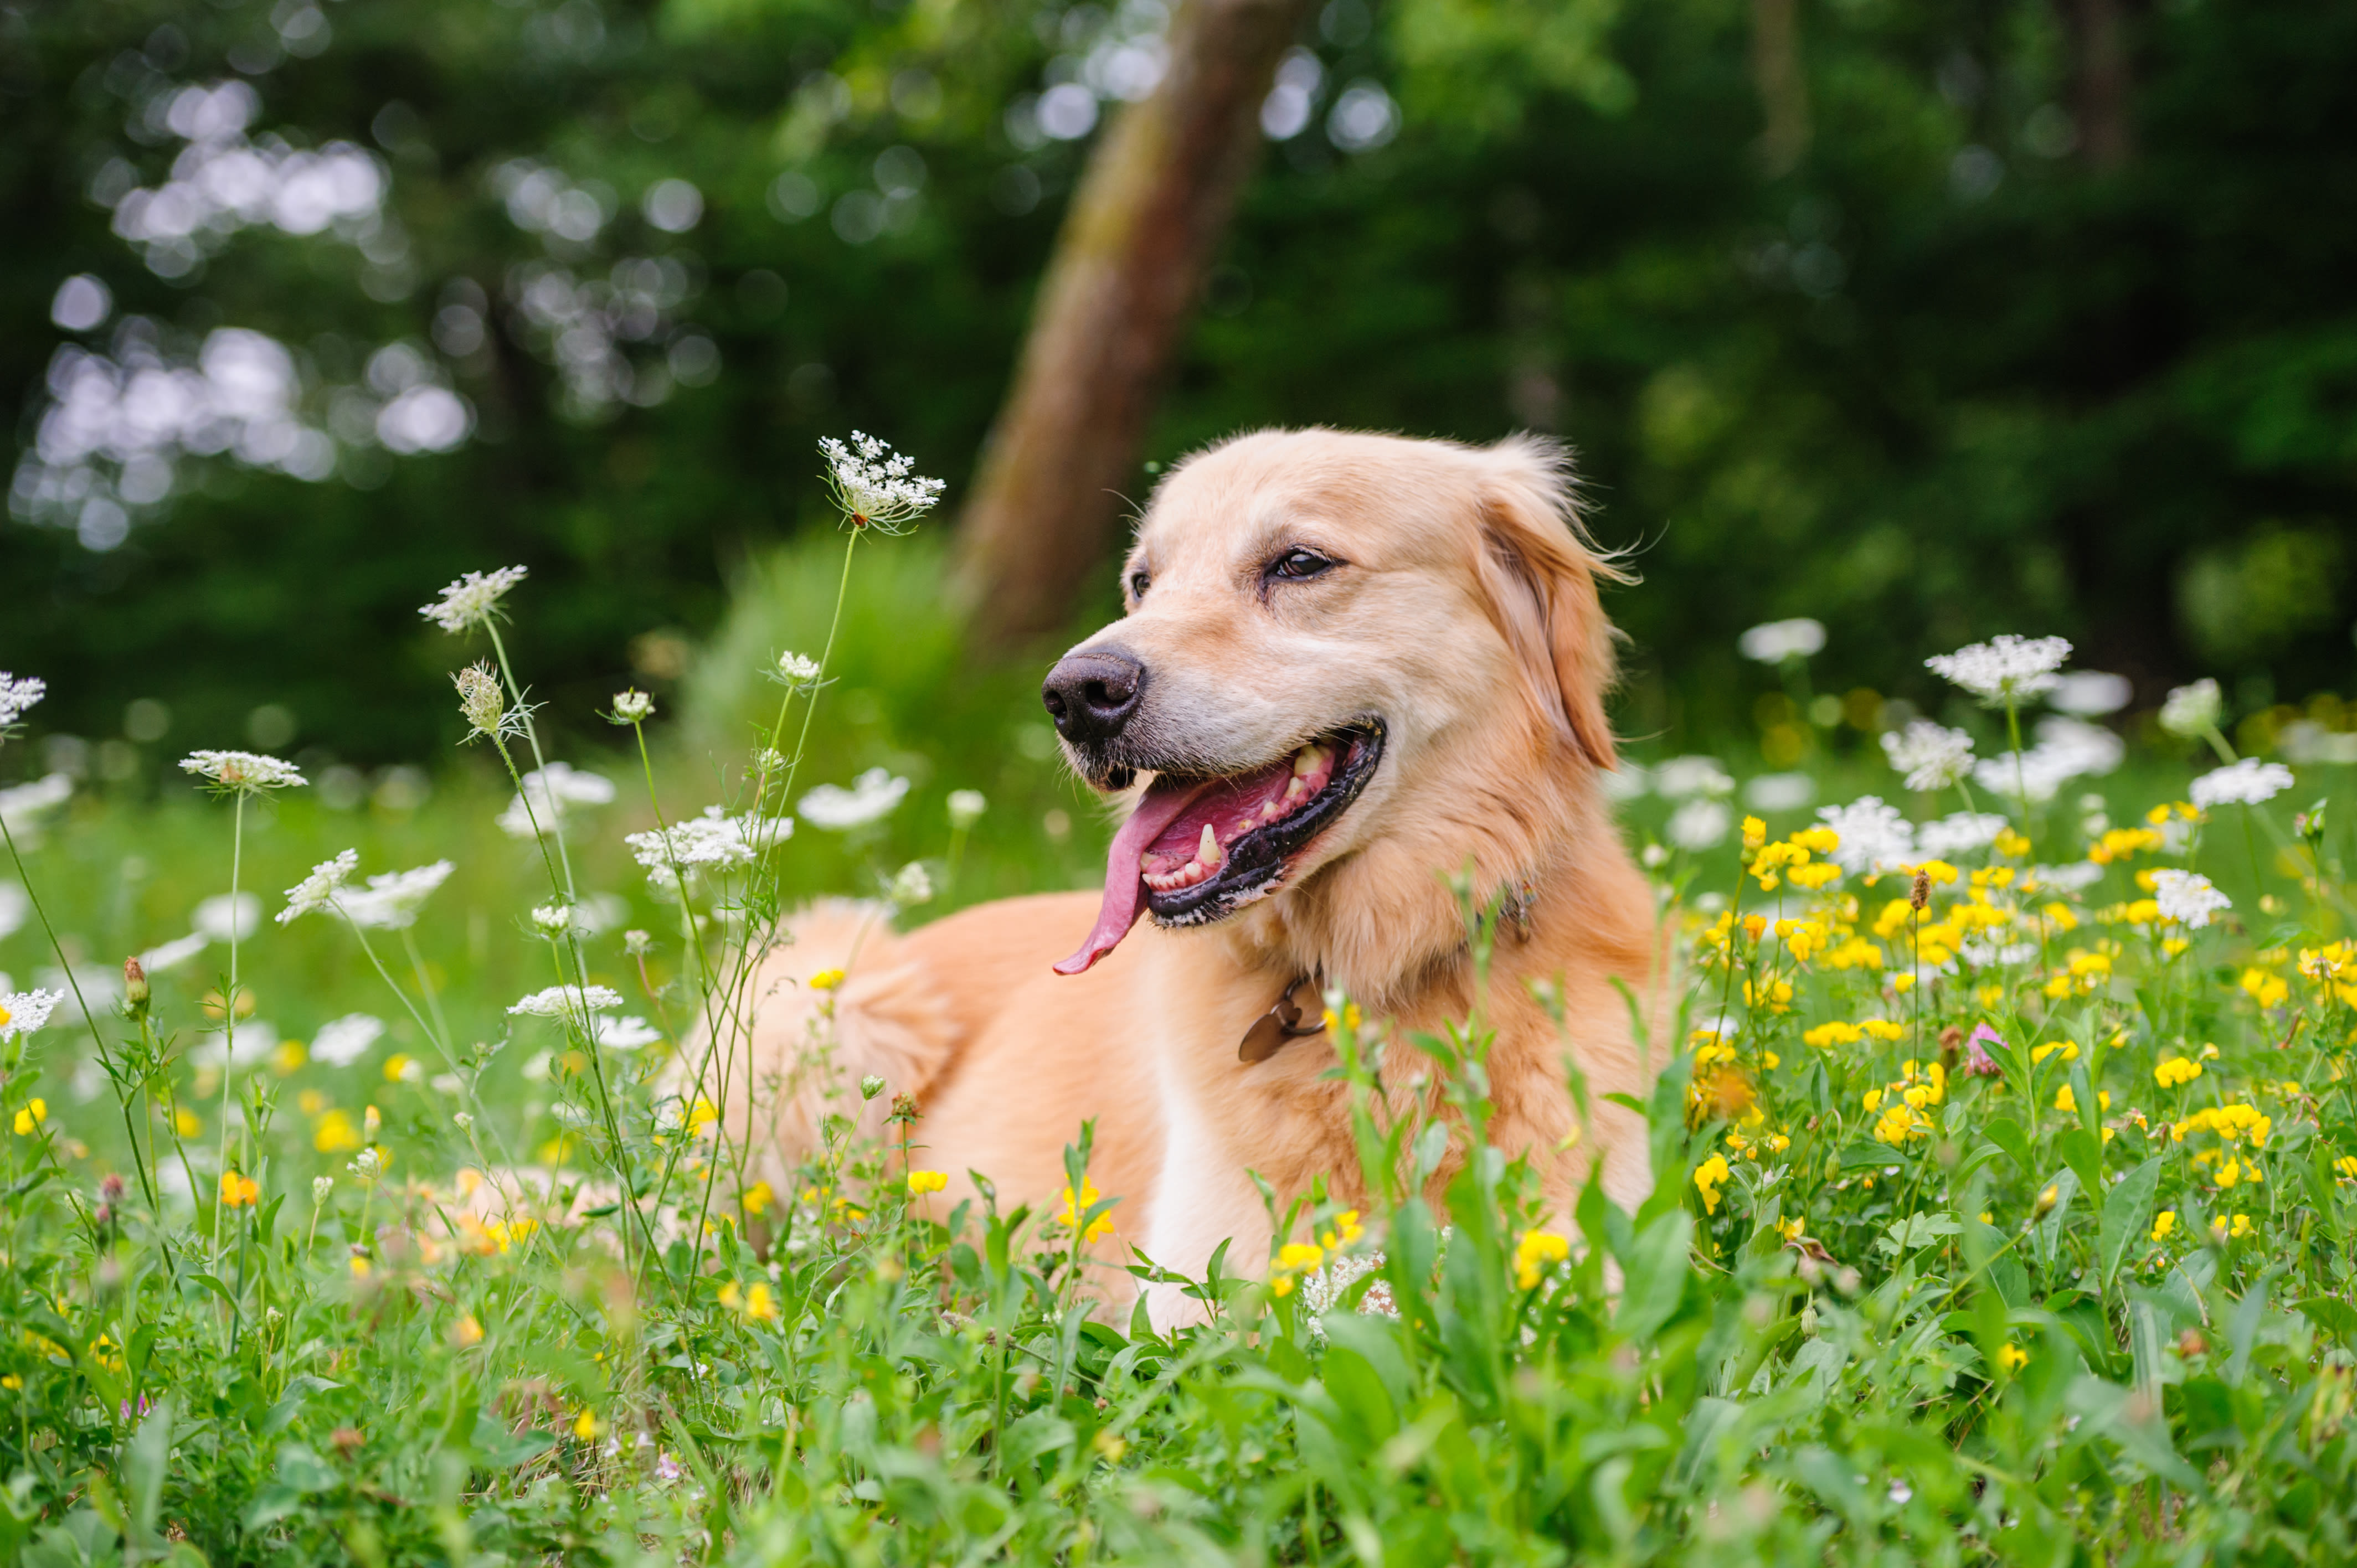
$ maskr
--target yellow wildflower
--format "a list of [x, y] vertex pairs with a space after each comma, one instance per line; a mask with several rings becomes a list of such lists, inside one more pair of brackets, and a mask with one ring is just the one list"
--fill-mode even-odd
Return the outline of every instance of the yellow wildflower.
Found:
[[1539, 1283], [1547, 1266], [1567, 1261], [1570, 1250], [1567, 1239], [1555, 1232], [1535, 1229], [1525, 1233], [1517, 1243], [1513, 1256], [1518, 1288], [1530, 1291]]
[[2026, 1365], [2029, 1358], [2018, 1345], [2008, 1343], [2000, 1348], [1996, 1358], [2000, 1369], [2008, 1373], [2018, 1372]]
[[2180, 1056], [2164, 1059], [2156, 1067], [2154, 1075], [2157, 1082], [2162, 1088], [2179, 1087], [2190, 1082], [2202, 1075], [2203, 1069], [2199, 1062]]
[[814, 973], [808, 983], [810, 989], [823, 993], [831, 992], [840, 987], [845, 979], [845, 970], [838, 968], [830, 968]]
[[1694, 1174], [1693, 1180], [1705, 1204], [1706, 1212], [1715, 1214], [1720, 1202], [1721, 1189], [1731, 1177], [1731, 1167], [1722, 1155], [1714, 1153], [1699, 1165]]
[[16, 1112], [14, 1121], [14, 1131], [18, 1135], [30, 1135], [47, 1120], [48, 1111], [45, 1099], [34, 1098]]
[[255, 1181], [231, 1169], [223, 1172], [219, 1179], [220, 1203], [230, 1208], [253, 1207], [258, 1200], [260, 1189]]
[[2149, 1239], [2156, 1243], [2165, 1240], [2175, 1230], [2178, 1219], [2176, 1211], [2164, 1208], [2155, 1215]]
[[1904, 1026], [1889, 1020], [1872, 1018], [1860, 1021], [1859, 1026], [1864, 1033], [1878, 1041], [1885, 1043], [1895, 1042], [1903, 1036], [1906, 1031]]
[[[1082, 1216], [1100, 1200], [1102, 1196], [1092, 1180], [1084, 1176], [1080, 1193], [1076, 1196], [1070, 1186], [1063, 1187], [1061, 1197], [1062, 1207], [1058, 1216], [1059, 1222], [1071, 1230], [1082, 1226]], [[1109, 1212], [1088, 1222], [1082, 1240], [1092, 1242], [1113, 1232], [1114, 1226]]]
[[928, 1170], [911, 1170], [907, 1176], [908, 1190], [912, 1197], [944, 1191], [948, 1179], [945, 1172]]

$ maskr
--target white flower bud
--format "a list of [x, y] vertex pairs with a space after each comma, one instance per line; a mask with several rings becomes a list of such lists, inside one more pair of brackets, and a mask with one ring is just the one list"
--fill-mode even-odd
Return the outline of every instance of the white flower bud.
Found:
[[612, 717], [617, 724], [632, 725], [640, 723], [651, 715], [654, 706], [652, 696], [634, 689], [629, 689], [616, 694], [613, 699]]
[[968, 830], [984, 815], [987, 808], [986, 798], [979, 791], [968, 789], [954, 790], [948, 796], [947, 808], [952, 827], [955, 830]]
[[642, 956], [650, 952], [652, 947], [652, 937], [645, 929], [632, 929], [624, 931], [623, 941], [625, 952], [631, 956]]
[[542, 935], [554, 939], [564, 936], [573, 927], [574, 912], [570, 907], [560, 904], [534, 907], [531, 913], [531, 919], [533, 926]]
[[316, 1207], [324, 1205], [331, 1192], [334, 1185], [332, 1176], [324, 1175], [314, 1178], [311, 1187]]

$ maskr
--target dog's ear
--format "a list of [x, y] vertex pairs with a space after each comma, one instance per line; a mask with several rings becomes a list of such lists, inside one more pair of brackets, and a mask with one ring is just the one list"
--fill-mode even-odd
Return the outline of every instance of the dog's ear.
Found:
[[1477, 570], [1497, 621], [1521, 662], [1535, 697], [1580, 751], [1599, 768], [1615, 767], [1617, 754], [1604, 706], [1616, 670], [1614, 633], [1599, 605], [1598, 579], [1627, 580], [1623, 574], [1590, 548], [1579, 529], [1567, 456], [1560, 446], [1523, 435], [1478, 452], [1481, 538]]

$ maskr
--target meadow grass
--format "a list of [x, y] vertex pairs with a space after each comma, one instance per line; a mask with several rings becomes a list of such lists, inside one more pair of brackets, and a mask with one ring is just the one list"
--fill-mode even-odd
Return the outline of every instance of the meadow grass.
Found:
[[[1076, 1234], [1120, 1219], [1119, 1194], [1093, 1199], [1078, 1133], [1061, 1208], [917, 1215], [905, 1169], [924, 1169], [921, 1113], [896, 1109], [891, 1157], [834, 1127], [792, 1191], [747, 1181], [743, 1144], [661, 1071], [732, 1005], [778, 912], [823, 892], [899, 897], [904, 922], [986, 896], [1093, 881], [1104, 830], [1056, 766], [1025, 679], [964, 675], [953, 641], [903, 618], [931, 566], [871, 544], [837, 621], [838, 543], [753, 586], [641, 771], [635, 728], [543, 712], [499, 739], [524, 771], [533, 745], [624, 786], [544, 837], [496, 827], [516, 789], [489, 742], [437, 771], [431, 799], [337, 810], [298, 789], [224, 800], [88, 791], [19, 839], [25, 873], [89, 1002], [9, 1042], [0, 1273], [0, 1546], [22, 1562], [2344, 1562], [2353, 1548], [2352, 1226], [2357, 1219], [2347, 785], [2327, 768], [2265, 805], [2174, 809], [2203, 764], [2167, 751], [1876, 865], [1867, 814], [1834, 832], [1799, 803], [1749, 824], [1650, 793], [1623, 806], [1684, 956], [1685, 1008], [1648, 1102], [1655, 1190], [1633, 1214], [1588, 1188], [1572, 1214], [1540, 1213], [1527, 1158], [1486, 1144], [1482, 1021], [1403, 1041], [1332, 997], [1335, 1073], [1354, 1085], [1361, 1163], [1313, 1193], [1275, 1195], [1280, 1247], [1192, 1282], [1211, 1321], [1172, 1333], [1092, 1307]], [[228, 882], [232, 854], [261, 909], [231, 989], [220, 941], [125, 987], [119, 960], [177, 939]], [[898, 804], [840, 833], [816, 830], [797, 801], [873, 765], [912, 782]], [[338, 919], [361, 877], [449, 860], [412, 928]], [[1907, 799], [1871, 746], [1835, 756], [1822, 735], [1803, 764], [1820, 800]], [[486, 1208], [476, 1173], [504, 1163], [553, 1165], [602, 1200]], [[1440, 1115], [1395, 1121], [1379, 1087], [1386, 1063], [1427, 1062], [1449, 1087]], [[0, 939], [7, 991], [61, 983], [40, 919]], [[280, 892], [350, 847], [359, 872], [284, 927]], [[2152, 872], [2191, 868], [2232, 901], [2205, 920]], [[835, 650], [820, 678], [753, 679], [825, 641]], [[721, 801], [712, 835], [626, 842]], [[340, 1066], [326, 1052], [357, 1015], [382, 1028]], [[954, 789], [985, 792], [983, 816], [952, 829]], [[529, 663], [529, 611], [502, 643]], [[554, 986], [546, 1017], [510, 1010]], [[1477, 964], [1490, 923], [1466, 911]]]

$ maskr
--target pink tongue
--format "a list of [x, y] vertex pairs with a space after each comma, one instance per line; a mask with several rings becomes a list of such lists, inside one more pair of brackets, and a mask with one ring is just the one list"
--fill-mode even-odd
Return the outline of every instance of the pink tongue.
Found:
[[1167, 783], [1157, 780], [1147, 791], [1110, 846], [1104, 895], [1095, 924], [1078, 951], [1053, 966], [1057, 972], [1069, 975], [1082, 973], [1118, 945], [1145, 909], [1145, 890], [1139, 861], [1147, 848], [1210, 786], [1208, 782]]

